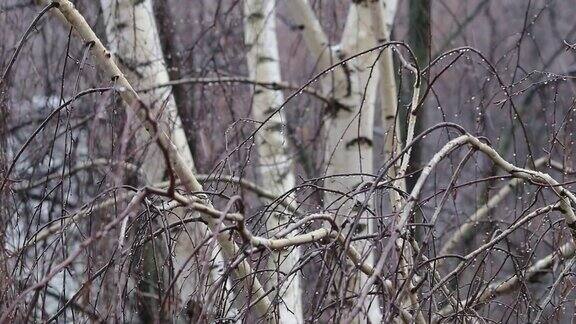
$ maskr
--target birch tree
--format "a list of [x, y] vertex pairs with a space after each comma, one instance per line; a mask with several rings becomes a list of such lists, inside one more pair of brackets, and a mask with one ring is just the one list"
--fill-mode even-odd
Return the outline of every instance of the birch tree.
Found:
[[[110, 50], [123, 65], [134, 85], [139, 88], [147, 88], [157, 84], [167, 83], [169, 79], [160, 43], [151, 1], [147, 0], [138, 2], [117, 0], [101, 0]], [[202, 223], [189, 226], [177, 236], [174, 253], [176, 271], [184, 270], [178, 277], [178, 286], [176, 290], [181, 297], [182, 305], [188, 305], [190, 299], [190, 313], [196, 309], [211, 308], [210, 304], [202, 305], [206, 294], [203, 290], [216, 282], [223, 271], [223, 260], [217, 248], [210, 252], [204, 251], [203, 256], [204, 269], [208, 269], [207, 275], [194, 263], [187, 261], [189, 254], [201, 240], [209, 234], [208, 230]], [[186, 165], [193, 168], [194, 162], [186, 136], [170, 88], [168, 87], [145, 92], [140, 99], [147, 105], [160, 112], [158, 123], [164, 124], [164, 128], [170, 130], [170, 136], [183, 158]], [[143, 160], [142, 171], [148, 178], [148, 184], [153, 185], [162, 181], [167, 170], [159, 147], [151, 146]], [[171, 223], [185, 218], [185, 211], [181, 208], [170, 219]], [[140, 137], [142, 144], [146, 142], [146, 136], [141, 130]], [[193, 319], [206, 314], [192, 314]]]
[[[273, 90], [260, 86], [255, 86], [253, 98], [252, 113], [256, 122], [264, 123], [262, 130], [256, 137], [256, 142], [260, 165], [257, 170], [261, 180], [260, 184], [274, 194], [280, 196], [294, 188], [295, 182], [284, 123], [286, 119], [282, 111], [278, 113], [274, 112], [285, 102], [281, 90]], [[269, 83], [282, 83], [281, 75], [275, 25], [276, 21], [275, 4], [273, 0], [247, 0], [244, 5], [245, 37], [249, 74], [250, 78], [256, 82]], [[274, 274], [269, 281], [269, 286], [277, 288], [280, 301], [277, 319], [282, 323], [303, 323], [301, 290], [300, 289], [300, 273], [294, 273], [300, 257], [299, 247], [277, 252], [271, 254], [268, 261], [268, 267]], [[272, 233], [284, 227], [293, 221], [294, 215], [283, 210], [271, 212], [267, 217], [266, 224], [268, 231]], [[296, 198], [291, 194], [284, 198], [289, 204], [293, 204]]]
[[[349, 222], [353, 218], [351, 235], [365, 235], [375, 232], [375, 224], [367, 212], [358, 213], [367, 198], [359, 197], [354, 191], [362, 188], [364, 182], [370, 181], [363, 177], [341, 176], [348, 174], [373, 173], [373, 132], [376, 91], [379, 81], [383, 90], [382, 105], [386, 107], [384, 115], [387, 127], [395, 116], [396, 100], [391, 52], [387, 49], [381, 61], [385, 69], [374, 69], [377, 54], [371, 53], [360, 57], [346, 66], [346, 70], [342, 67], [338, 67], [332, 84], [329, 78], [324, 79], [323, 88], [341, 104], [342, 108], [332, 112], [327, 129], [326, 159], [327, 163], [326, 174], [337, 176], [327, 180], [325, 185], [330, 189], [338, 192], [343, 189], [355, 198], [342, 201], [340, 195], [328, 193], [326, 197], [326, 206], [337, 209], [337, 213], [342, 216], [339, 223]], [[393, 1], [387, 6], [389, 17], [384, 18], [384, 5], [377, 1], [372, 4], [365, 2], [354, 2], [350, 6], [340, 45], [329, 46], [327, 38], [312, 10], [305, 0], [292, 1], [288, 6], [292, 17], [303, 29], [304, 38], [309, 49], [318, 59], [320, 71], [329, 67], [330, 63], [375, 46], [377, 41], [386, 41], [389, 37], [387, 31], [396, 5]], [[382, 317], [378, 299], [366, 300], [363, 311], [371, 322], [379, 322]], [[364, 285], [367, 278], [363, 273], [349, 279], [347, 285], [351, 292], [359, 292]], [[374, 263], [374, 249], [363, 241], [357, 247], [366, 257], [367, 263]], [[395, 133], [395, 123], [392, 123], [392, 130], [387, 137], [387, 152], [390, 157], [392, 143], [398, 140]], [[379, 80], [381, 71], [385, 73], [385, 79]], [[373, 21], [373, 14], [379, 16]]]

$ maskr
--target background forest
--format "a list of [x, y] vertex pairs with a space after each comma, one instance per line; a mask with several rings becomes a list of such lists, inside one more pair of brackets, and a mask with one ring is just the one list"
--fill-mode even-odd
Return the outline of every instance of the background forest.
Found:
[[223, 323], [492, 323], [570, 323], [575, 312], [576, 209], [574, 143], [576, 26], [574, 2], [556, 0], [124, 0], [0, 0], [0, 323], [48, 322]]

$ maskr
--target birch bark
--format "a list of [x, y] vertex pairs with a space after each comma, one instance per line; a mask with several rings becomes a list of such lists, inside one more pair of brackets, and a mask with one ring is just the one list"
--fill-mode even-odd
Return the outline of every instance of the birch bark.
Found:
[[[376, 59], [375, 52], [362, 56], [346, 64], [346, 80], [334, 84], [333, 94], [336, 99], [350, 109], [340, 109], [332, 115], [327, 128], [327, 137], [326, 158], [327, 164], [326, 175], [335, 175], [373, 173], [373, 138], [374, 110], [376, 102], [376, 91], [380, 72], [372, 67]], [[371, 31], [371, 15], [366, 2], [353, 2], [350, 7], [340, 45], [340, 57], [346, 57], [376, 45], [375, 40]], [[344, 176], [331, 178], [324, 182], [326, 187], [333, 190], [351, 192], [357, 189], [362, 183], [371, 180], [362, 176]], [[362, 315], [351, 320], [356, 323], [362, 323], [367, 319], [372, 323], [379, 323], [383, 319], [378, 298], [366, 298], [362, 307]], [[338, 214], [343, 216], [340, 222], [351, 221], [357, 215], [358, 211], [356, 207], [362, 205], [367, 198], [355, 195], [355, 199], [346, 201], [341, 207]], [[356, 227], [351, 235], [366, 235], [375, 232], [375, 225], [369, 212], [362, 211]], [[354, 294], [360, 292], [368, 278], [366, 274], [357, 272], [350, 277], [347, 284], [349, 293]], [[352, 244], [365, 258], [365, 263], [374, 264], [374, 247], [365, 239]], [[329, 193], [325, 195], [326, 203], [331, 204], [339, 200], [342, 196]], [[370, 201], [367, 206], [372, 206]]]
[[[379, 88], [385, 126], [390, 134], [386, 138], [385, 149], [386, 157], [390, 158], [399, 145], [396, 118], [397, 100], [391, 49], [386, 49], [374, 67], [377, 53], [364, 55], [348, 63], [345, 68], [339, 67], [333, 71], [333, 77], [323, 80], [324, 91], [331, 94], [335, 100], [349, 108], [336, 111], [331, 117], [327, 128], [327, 139], [326, 158], [328, 165], [325, 175], [336, 175], [356, 173], [370, 173], [374, 172], [372, 139], [377, 91]], [[397, 1], [355, 1], [351, 4], [340, 45], [335, 52], [335, 47], [330, 48], [326, 37], [308, 2], [304, 0], [287, 1], [290, 16], [301, 28], [306, 46], [318, 60], [318, 70], [323, 70], [340, 59], [370, 48], [380, 42], [389, 41], [389, 32], [397, 6]], [[351, 192], [368, 178], [347, 176], [327, 179], [325, 186], [329, 189]], [[380, 322], [382, 316], [378, 299], [364, 299], [363, 312], [367, 319], [374, 323]], [[361, 216], [355, 235], [363, 235], [373, 233], [375, 224], [368, 219], [367, 212]], [[339, 214], [344, 216], [340, 221], [355, 215], [354, 208], [364, 198], [360, 197], [358, 201], [349, 200], [340, 207]], [[374, 255], [372, 248], [366, 241], [354, 245], [364, 255], [368, 264], [374, 263]], [[369, 279], [362, 273], [350, 283], [349, 288], [354, 293], [358, 293]], [[392, 189], [391, 200], [393, 208], [398, 208], [401, 202], [399, 195]], [[328, 207], [341, 196], [328, 193], [325, 198]], [[389, 171], [389, 177], [397, 172], [398, 166]], [[403, 181], [395, 184], [404, 188]], [[360, 321], [366, 319], [354, 319]]]
[[[348, 63], [345, 69], [340, 66], [334, 70], [332, 78], [326, 78], [322, 84], [324, 91], [332, 95], [341, 104], [349, 109], [339, 109], [330, 116], [326, 128], [326, 160], [327, 164], [326, 175], [335, 175], [369, 173], [373, 172], [373, 136], [374, 108], [376, 101], [376, 86], [378, 82], [378, 71], [370, 68], [375, 59], [375, 54], [368, 54]], [[339, 48], [329, 47], [327, 38], [307, 1], [303, 0], [289, 1], [288, 9], [291, 16], [301, 27], [307, 47], [318, 60], [318, 70], [323, 70], [340, 59], [375, 45], [375, 40], [371, 32], [371, 17], [367, 3], [355, 2], [351, 4], [346, 23]], [[355, 208], [363, 202], [361, 196], [341, 203], [341, 195], [328, 192], [325, 196], [325, 206], [338, 209], [340, 223], [356, 215]], [[324, 182], [328, 190], [352, 192], [363, 182], [370, 179], [352, 176], [330, 177]], [[354, 322], [365, 322], [367, 318], [372, 323], [379, 323], [382, 317], [378, 299], [371, 300], [367, 298], [363, 306], [363, 317], [355, 318]], [[362, 213], [355, 235], [364, 235], [373, 232], [373, 222], [368, 220], [367, 213]], [[367, 278], [364, 273], [353, 276], [346, 285], [352, 294], [359, 292]], [[365, 263], [372, 264], [374, 258], [372, 248], [368, 243], [354, 243], [354, 247], [365, 257]]]
[[[262, 186], [277, 195], [282, 195], [295, 187], [295, 181], [291, 158], [288, 151], [288, 142], [283, 125], [285, 118], [282, 111], [270, 116], [284, 101], [282, 91], [268, 89], [261, 86], [255, 86], [253, 95], [252, 114], [256, 121], [261, 122], [270, 118], [256, 137], [257, 150], [259, 158], [259, 165], [257, 171], [260, 177]], [[248, 67], [250, 78], [258, 82], [273, 83], [282, 83], [276, 32], [275, 0], [246, 0], [244, 7], [245, 33], [245, 42], [248, 50], [247, 55]], [[278, 304], [277, 317], [281, 323], [303, 323], [300, 283], [300, 275], [298, 271], [294, 271], [297, 266], [300, 256], [300, 250], [297, 246], [291, 249], [272, 252], [268, 260], [268, 268], [274, 273], [269, 281], [269, 286], [278, 289], [278, 294], [281, 300]], [[272, 211], [267, 217], [267, 226], [269, 233], [285, 227], [290, 221], [291, 215], [285, 211]], [[285, 197], [289, 202], [296, 198], [292, 194]], [[294, 273], [288, 277], [284, 275]]]

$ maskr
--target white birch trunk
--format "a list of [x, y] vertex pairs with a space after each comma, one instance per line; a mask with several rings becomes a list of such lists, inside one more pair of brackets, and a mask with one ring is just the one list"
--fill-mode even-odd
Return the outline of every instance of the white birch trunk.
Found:
[[[316, 63], [318, 72], [323, 71], [340, 60], [335, 54], [329, 43], [328, 37], [324, 32], [312, 8], [307, 0], [290, 0], [285, 2], [290, 17], [299, 27], [302, 33], [304, 41], [308, 49], [311, 53]], [[335, 84], [329, 84], [325, 81], [323, 85], [326, 91], [330, 91], [338, 85], [346, 87], [347, 83], [346, 73], [340, 68], [332, 70], [333, 78], [327, 77], [329, 79], [333, 80]]]
[[[279, 60], [276, 31], [275, 25], [276, 21], [274, 0], [247, 0], [244, 5], [245, 35], [245, 42], [248, 50], [247, 55], [248, 67], [250, 78], [259, 82], [273, 83], [282, 81]], [[288, 153], [288, 141], [284, 131], [284, 113], [280, 112], [272, 116], [257, 135], [256, 140], [259, 163], [257, 171], [261, 180], [262, 187], [277, 195], [281, 195], [294, 188], [295, 182], [291, 158]], [[281, 323], [303, 323], [301, 291], [300, 286], [300, 273], [296, 272], [290, 276], [283, 275], [293, 272], [298, 263], [300, 256], [300, 250], [298, 246], [290, 249], [272, 252], [268, 260], [268, 268], [274, 273], [268, 282], [269, 288], [275, 287], [282, 301], [278, 303], [278, 307], [276, 316]], [[269, 89], [259, 86], [255, 86], [253, 97], [252, 114], [255, 120], [261, 122], [268, 118], [284, 101], [282, 91]], [[285, 227], [290, 221], [290, 216], [284, 211], [276, 211], [266, 216], [269, 233]], [[292, 193], [285, 198], [289, 201], [296, 199]]]
[[[400, 134], [400, 122], [397, 118], [397, 88], [394, 74], [393, 55], [391, 47], [384, 49], [378, 62], [378, 67], [380, 74], [379, 90], [382, 115], [382, 125], [385, 129], [384, 150], [385, 156], [385, 160], [392, 158], [394, 153], [398, 153], [401, 149]], [[379, 43], [390, 42], [390, 30], [395, 12], [397, 1], [393, 0], [391, 1], [375, 1], [370, 3], [372, 15], [373, 30]], [[401, 198], [397, 191], [390, 190], [392, 208], [397, 209], [401, 203]], [[396, 178], [399, 172], [399, 162], [390, 168], [387, 173], [390, 178]], [[404, 179], [399, 179], [393, 183], [401, 190], [405, 191], [405, 183]]]
[[[137, 88], [147, 88], [157, 84], [162, 84], [169, 81], [169, 76], [166, 68], [153, 11], [152, 2], [148, 0], [141, 1], [136, 4], [130, 0], [101, 0], [109, 46], [111, 53], [125, 66], [128, 76]], [[210, 286], [219, 276], [218, 272], [222, 270], [224, 265], [222, 258], [217, 249], [213, 249], [209, 252], [204, 251], [204, 262], [211, 263], [213, 258], [216, 266], [209, 265], [206, 277], [201, 275], [207, 271], [201, 271], [194, 260], [185, 264], [190, 252], [194, 250], [196, 243], [201, 241], [209, 233], [207, 227], [202, 223], [194, 223], [186, 226], [186, 231], [182, 231], [179, 235], [174, 249], [174, 265], [176, 270], [181, 268], [185, 269], [177, 282], [177, 289], [182, 305], [186, 307], [191, 297], [197, 302], [202, 301], [206, 284]], [[156, 110], [163, 109], [162, 117], [158, 122], [171, 131], [169, 135], [188, 166], [194, 167], [193, 159], [186, 136], [184, 132], [170, 87], [157, 89], [141, 94], [141, 98], [144, 103]], [[162, 180], [166, 171], [166, 165], [159, 147], [153, 144], [148, 147], [142, 166], [142, 170], [150, 184], [157, 183]], [[186, 215], [184, 209], [177, 209], [176, 216], [172, 215], [170, 221], [174, 222]], [[138, 133], [137, 141], [143, 146], [148, 137], [142, 129]]]
[[[373, 164], [373, 136], [374, 110], [376, 102], [376, 91], [379, 78], [379, 69], [369, 70], [376, 58], [377, 52], [356, 58], [348, 63], [345, 70], [341, 66], [335, 69], [332, 76], [324, 79], [322, 85], [325, 92], [331, 95], [340, 103], [350, 108], [337, 110], [326, 125], [326, 158], [327, 164], [326, 175], [332, 175], [356, 173], [372, 173], [374, 169]], [[341, 59], [372, 47], [376, 44], [371, 25], [372, 16], [367, 2], [355, 2], [351, 4], [338, 53], [334, 53], [328, 46], [328, 40], [307, 0], [286, 1], [291, 18], [301, 27], [305, 43], [318, 62], [318, 70], [324, 70]], [[342, 206], [342, 197], [338, 194], [326, 193], [325, 198], [325, 205], [332, 208], [339, 207], [340, 222], [356, 215], [355, 205], [363, 203], [363, 197], [357, 197], [358, 201], [348, 200]], [[355, 176], [344, 176], [325, 180], [325, 186], [331, 190], [350, 192], [367, 179]], [[357, 323], [364, 323], [368, 320], [373, 323], [381, 323], [382, 315], [378, 299], [367, 298], [362, 306], [362, 316], [353, 320]], [[359, 274], [354, 276], [347, 286], [350, 294], [359, 293], [368, 279], [365, 274]], [[366, 235], [374, 232], [374, 223], [366, 219], [368, 213], [364, 213], [358, 225], [355, 235]], [[373, 247], [363, 241], [358, 243], [354, 243], [354, 247], [366, 257], [365, 262], [372, 265], [374, 261]]]
[[[340, 103], [352, 107], [351, 111], [339, 110], [327, 128], [328, 132], [327, 154], [328, 164], [327, 175], [360, 172], [370, 173], [374, 171], [372, 163], [372, 140], [374, 108], [376, 97], [376, 84], [379, 84], [379, 90], [384, 127], [388, 130], [384, 147], [387, 160], [400, 147], [399, 126], [396, 118], [397, 98], [391, 49], [386, 49], [382, 54], [370, 78], [370, 68], [376, 57], [376, 53], [365, 55], [349, 63], [348, 75], [340, 68], [336, 69], [332, 85], [327, 78], [323, 83], [325, 91], [331, 91]], [[380, 43], [389, 41], [389, 34], [397, 7], [397, 0], [375, 1], [355, 2], [351, 5], [341, 43], [341, 57], [349, 56], [376, 45], [376, 41]], [[319, 24], [311, 8], [306, 0], [287, 1], [289, 12], [298, 25], [302, 28], [304, 39], [309, 49], [318, 59], [319, 69], [324, 69], [337, 61], [327, 49], [328, 41]], [[325, 183], [329, 189], [338, 189], [353, 190], [362, 180], [356, 177], [332, 178]], [[364, 311], [371, 322], [379, 322], [381, 318], [378, 299], [363, 305]], [[365, 220], [360, 223], [361, 230], [359, 235], [373, 233], [374, 223]], [[402, 202], [400, 197], [396, 191], [391, 190], [391, 205], [393, 209], [399, 209]], [[357, 294], [368, 278], [362, 274], [351, 288]], [[367, 262], [373, 262], [374, 257], [366, 243], [355, 246], [358, 250], [368, 253]], [[394, 177], [398, 172], [399, 166], [395, 166], [388, 171], [389, 177]], [[328, 194], [326, 198], [328, 204], [339, 197]], [[405, 189], [404, 180], [394, 183], [398, 188]], [[348, 206], [341, 211], [351, 215], [352, 206]]]
[[[380, 72], [376, 69], [369, 71], [376, 58], [376, 52], [356, 58], [346, 64], [348, 83], [338, 83], [333, 93], [338, 101], [350, 108], [350, 110], [340, 109], [333, 116], [328, 127], [326, 155], [328, 165], [327, 170], [327, 175], [332, 175], [356, 173], [373, 173], [373, 136], [374, 112], [376, 101], [376, 91]], [[343, 58], [352, 55], [374, 46], [375, 40], [371, 31], [371, 16], [367, 3], [352, 3], [350, 7], [340, 46]], [[372, 323], [379, 323], [382, 319], [382, 314], [378, 297], [365, 299], [361, 315], [352, 320], [356, 323], [365, 323], [367, 319]], [[327, 189], [342, 190], [349, 192], [355, 189], [362, 183], [372, 179], [356, 176], [346, 176], [328, 179], [325, 183]], [[367, 235], [375, 232], [375, 223], [367, 218], [372, 217], [369, 213], [363, 212], [353, 235]], [[365, 261], [369, 264], [374, 264], [374, 248], [366, 239], [352, 244], [356, 249], [366, 257]], [[356, 271], [348, 285], [349, 294], [355, 294], [360, 292], [368, 278], [366, 274]], [[358, 201], [350, 200], [340, 209], [339, 213], [349, 220], [356, 216], [357, 211], [354, 205], [364, 203], [365, 197], [356, 196]], [[331, 204], [340, 195], [326, 194], [326, 203]], [[373, 205], [369, 202], [368, 206]]]

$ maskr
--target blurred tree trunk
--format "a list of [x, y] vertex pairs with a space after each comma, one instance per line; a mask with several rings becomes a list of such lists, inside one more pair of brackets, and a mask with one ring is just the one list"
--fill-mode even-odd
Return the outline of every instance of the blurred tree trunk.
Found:
[[[409, 12], [408, 43], [415, 55], [421, 69], [428, 65], [431, 51], [431, 0], [409, 0]], [[421, 145], [415, 145], [412, 150], [408, 171], [408, 175], [413, 173], [412, 177], [408, 177], [406, 182], [408, 190], [411, 190], [419, 177], [420, 172], [417, 171], [420, 167], [422, 163], [421, 159], [422, 151]], [[420, 133], [425, 117], [421, 113], [416, 121], [414, 133], [416, 135]], [[406, 87], [405, 92], [405, 98], [411, 98], [411, 93], [412, 89]], [[426, 84], [424, 80], [421, 86], [421, 91], [423, 94], [426, 90]], [[402, 115], [407, 116], [407, 111], [405, 108]], [[424, 109], [419, 110], [424, 112]]]
[[[409, 12], [408, 43], [414, 54], [421, 70], [428, 65], [431, 52], [431, 0], [409, 0]], [[420, 175], [420, 170], [422, 166], [422, 143], [417, 143], [412, 149], [408, 166], [407, 173], [411, 175], [406, 178], [406, 186], [409, 193], [412, 189]], [[420, 132], [425, 121], [424, 114], [425, 109], [420, 109], [419, 115], [414, 126], [414, 135], [417, 136]], [[414, 213], [414, 223], [420, 223], [423, 221], [423, 216], [419, 210]], [[406, 100], [410, 102], [412, 95], [412, 89], [405, 87], [404, 92]], [[417, 240], [420, 241], [423, 232], [423, 228], [416, 228], [414, 232]], [[421, 93], [426, 92], [426, 82], [427, 78], [422, 78], [421, 89]], [[403, 120], [408, 119], [409, 109], [402, 109], [402, 114]], [[406, 130], [404, 130], [404, 137], [406, 140]]]
[[[146, 88], [170, 81], [166, 67], [155, 20], [151, 0], [146, 0], [135, 3], [130, 0], [101, 0], [110, 50], [124, 67], [129, 78], [137, 88]], [[180, 268], [186, 269], [178, 278], [176, 291], [182, 304], [188, 308], [188, 314], [193, 319], [199, 319], [211, 306], [204, 298], [206, 291], [219, 277], [219, 273], [223, 272], [224, 263], [217, 249], [204, 250], [200, 255], [199, 260], [187, 261], [189, 255], [200, 241], [210, 233], [204, 223], [191, 223], [178, 235], [174, 248], [174, 265], [176, 273]], [[170, 136], [188, 166], [195, 167], [192, 156], [170, 87], [165, 87], [141, 93], [141, 99], [154, 110], [162, 112], [160, 123], [170, 130]], [[166, 168], [162, 152], [155, 144], [149, 146], [142, 165], [142, 171], [146, 175], [149, 184], [159, 183], [165, 176]], [[174, 222], [185, 217], [185, 209], [178, 209], [169, 221]], [[140, 145], [145, 145], [148, 138], [141, 128], [137, 140]], [[215, 259], [215, 264], [211, 265], [211, 259]]]
[[[259, 159], [257, 169], [262, 187], [279, 196], [293, 189], [295, 185], [295, 180], [292, 163], [292, 159], [289, 154], [288, 140], [283, 122], [286, 118], [282, 110], [275, 114], [275, 110], [283, 104], [284, 98], [281, 90], [273, 90], [260, 86], [255, 86], [253, 96], [252, 115], [257, 122], [266, 122], [256, 136], [257, 151]], [[282, 82], [277, 42], [276, 28], [275, 1], [271, 0], [248, 0], [244, 2], [245, 42], [247, 49], [247, 59], [250, 78], [258, 82]], [[295, 271], [300, 257], [300, 251], [299, 246], [275, 252], [272, 252], [268, 259], [268, 267], [273, 273], [271, 280], [268, 280], [270, 288], [276, 288], [278, 295], [282, 301], [277, 303], [278, 307], [276, 318], [282, 323], [303, 323], [301, 290], [300, 289], [300, 271]], [[266, 216], [267, 233], [273, 233], [282, 228], [294, 220], [292, 215], [280, 210], [275, 210]], [[296, 198], [293, 193], [283, 198], [288, 201], [292, 201]], [[284, 274], [293, 273], [289, 277]]]
[[[182, 72], [188, 70], [193, 70], [192, 60], [184, 61], [182, 50], [178, 44], [182, 44], [180, 34], [176, 28], [174, 22], [174, 17], [170, 1], [156, 0], [153, 7], [158, 27], [158, 32], [165, 59], [168, 69], [168, 73], [171, 80], [176, 80], [187, 76]], [[194, 118], [194, 96], [193, 87], [188, 85], [180, 85], [172, 88], [173, 95], [178, 112], [184, 126], [183, 128], [187, 138], [193, 156], [198, 157], [199, 152], [195, 151], [195, 135], [193, 130], [196, 129]], [[193, 54], [189, 56], [193, 59]]]

